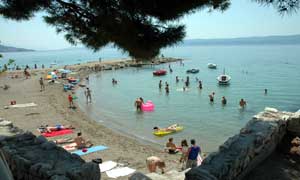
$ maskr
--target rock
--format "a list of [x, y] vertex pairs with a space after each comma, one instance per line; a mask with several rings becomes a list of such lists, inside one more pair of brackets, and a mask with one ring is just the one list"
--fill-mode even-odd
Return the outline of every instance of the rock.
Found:
[[295, 138], [291, 141], [291, 143], [294, 147], [295, 146], [300, 146], [300, 138], [299, 137], [297, 137]]
[[139, 172], [136, 172], [127, 179], [132, 180], [150, 180], [152, 179], [143, 174]]
[[70, 180], [70, 179], [64, 176], [59, 175], [55, 175], [51, 177], [50, 180]]
[[278, 110], [274, 108], [267, 107], [266, 106], [265, 111], [276, 113], [278, 113]]
[[43, 143], [42, 142], [41, 147], [46, 150], [50, 150], [56, 148], [56, 144], [53, 142], [47, 142], [47, 141]]
[[5, 120], [1, 120], [0, 122], [0, 126], [8, 126], [12, 127], [13, 125], [14, 124], [10, 121]]
[[35, 143], [40, 144], [44, 143], [48, 141], [44, 136], [39, 136], [35, 139]]

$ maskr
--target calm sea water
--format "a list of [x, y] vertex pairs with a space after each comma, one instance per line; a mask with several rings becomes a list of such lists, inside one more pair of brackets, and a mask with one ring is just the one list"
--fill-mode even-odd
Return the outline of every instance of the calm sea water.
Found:
[[[168, 70], [168, 63], [154, 67], [132, 68], [113, 71], [99, 72], [90, 76], [89, 86], [92, 90], [93, 104], [86, 105], [82, 88], [77, 92], [79, 99], [79, 106], [98, 122], [116, 130], [133, 136], [164, 145], [169, 137], [173, 137], [178, 144], [183, 139], [195, 138], [205, 152], [215, 151], [227, 138], [239, 132], [240, 128], [244, 126], [252, 116], [263, 110], [267, 106], [274, 107], [280, 110], [297, 111], [300, 107], [300, 46], [188, 46], [162, 50], [165, 56], [179, 57], [185, 59], [183, 67], [177, 63], [170, 63], [174, 73], [161, 77], [153, 77], [152, 72], [156, 69], [164, 68]], [[96, 54], [86, 50], [52, 51], [42, 52], [14, 53], [12, 58], [23, 57], [23, 64], [33, 64], [37, 61], [50, 64], [54, 60], [60, 61], [59, 64], [66, 64], [82, 62], [92, 60], [96, 60], [100, 57], [109, 59], [118, 58], [127, 56], [110, 49]], [[157, 137], [151, 134], [153, 126], [165, 127], [174, 123], [184, 126], [184, 131], [165, 137]], [[135, 112], [134, 102], [137, 97], [143, 97], [145, 101], [152, 100], [156, 107], [154, 112]], [[192, 68], [199, 68], [201, 73], [189, 75], [191, 83], [189, 91], [183, 92], [177, 90], [183, 87], [184, 82], [175, 83], [175, 77], [186, 78], [186, 70]], [[215, 78], [222, 73], [223, 67], [232, 78], [230, 86], [219, 86]], [[167, 81], [170, 85], [170, 92], [167, 96], [163, 88], [161, 92], [158, 88], [159, 80]], [[242, 97], [248, 102], [247, 107], [243, 110], [238, 107], [238, 102]], [[212, 92], [216, 93], [214, 104], [209, 103], [208, 95]], [[209, 62], [218, 64], [218, 68], [214, 70], [206, 68]], [[203, 89], [199, 91], [196, 77], [203, 81]], [[221, 106], [221, 96], [227, 97], [227, 106]], [[112, 78], [118, 79], [118, 85], [113, 86], [111, 82]], [[264, 94], [264, 88], [268, 88], [268, 95]], [[5, 57], [13, 53], [6, 53]]]

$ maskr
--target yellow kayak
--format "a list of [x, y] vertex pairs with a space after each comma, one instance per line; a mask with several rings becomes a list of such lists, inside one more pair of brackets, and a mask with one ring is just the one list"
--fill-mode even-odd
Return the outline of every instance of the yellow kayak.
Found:
[[176, 130], [160, 130], [153, 132], [154, 135], [159, 136], [163, 136], [168, 135], [173, 133], [178, 132], [183, 130], [183, 127], [182, 126], [178, 126], [177, 128], [176, 126]]

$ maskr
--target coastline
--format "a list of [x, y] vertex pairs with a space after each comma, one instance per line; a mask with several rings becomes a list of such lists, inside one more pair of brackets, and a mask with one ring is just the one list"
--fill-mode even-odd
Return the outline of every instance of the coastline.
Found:
[[[164, 152], [162, 148], [153, 144], [147, 142], [143, 143], [138, 139], [116, 132], [104, 126], [90, 118], [79, 108], [73, 110], [68, 108], [67, 93], [63, 92], [62, 84], [53, 84], [51, 85], [46, 83], [46, 91], [40, 92], [39, 78], [44, 77], [49, 69], [40, 69], [30, 71], [32, 75], [28, 80], [22, 76], [16, 79], [10, 78], [11, 73], [19, 73], [21, 72], [11, 72], [0, 75], [0, 86], [7, 84], [11, 87], [7, 90], [0, 89], [0, 106], [3, 107], [8, 105], [11, 100], [15, 100], [19, 103], [25, 103], [34, 102], [39, 106], [25, 108], [5, 109], [1, 108], [0, 112], [0, 116], [8, 120], [12, 121], [14, 125], [26, 131], [30, 131], [37, 136], [40, 135], [36, 129], [41, 125], [70, 124], [76, 127], [74, 134], [58, 137], [60, 138], [71, 137], [75, 137], [77, 132], [81, 131], [84, 138], [90, 139], [94, 145], [104, 145], [110, 148], [108, 150], [92, 153], [82, 157], [86, 162], [96, 158], [102, 158], [104, 162], [110, 160], [125, 164], [129, 167], [143, 173], [147, 173], [145, 161], [146, 158], [153, 155], [160, 157], [166, 161], [167, 167], [166, 171], [173, 169], [178, 169], [180, 163], [174, 163], [174, 161], [178, 162], [180, 155], [170, 155]], [[96, 65], [107, 66], [114, 66], [114, 68], [118, 68], [125, 64], [123, 59], [119, 61], [95, 62], [69, 66], [67, 67], [77, 72], [76, 76], [81, 79], [95, 70], [91, 69]], [[107, 179], [107, 175], [103, 174], [102, 179]], [[126, 176], [120, 179], [129, 179]], [[57, 139], [57, 137], [48, 139]]]

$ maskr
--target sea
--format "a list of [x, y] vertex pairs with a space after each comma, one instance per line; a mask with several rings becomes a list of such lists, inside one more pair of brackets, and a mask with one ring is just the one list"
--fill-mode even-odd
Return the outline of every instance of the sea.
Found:
[[[284, 111], [297, 111], [300, 107], [300, 45], [237, 45], [227, 46], [223, 45], [195, 46], [180, 46], [164, 49], [160, 52], [166, 57], [182, 58], [184, 66], [178, 62], [163, 64], [155, 66], [146, 66], [139, 68], [128, 68], [101, 72], [90, 74], [87, 84], [92, 91], [92, 104], [86, 104], [83, 87], [77, 90], [78, 102], [79, 107], [92, 118], [103, 125], [119, 133], [137, 138], [141, 141], [150, 142], [163, 146], [171, 136], [178, 145], [182, 139], [195, 139], [206, 153], [217, 151], [219, 146], [230, 137], [238, 133], [241, 128], [256, 114], [263, 111], [265, 107], [272, 107]], [[98, 60], [107, 61], [115, 59], [125, 59], [129, 56], [113, 48], [105, 48], [99, 52], [94, 52], [83, 48], [54, 51], [44, 51], [9, 53], [2, 53], [4, 61], [10, 58], [15, 59], [17, 64], [23, 67], [27, 65], [32, 67], [35, 63], [40, 67], [42, 63], [47, 67], [54, 63], [60, 66], [68, 64], [75, 64]], [[175, 123], [184, 127], [183, 131], [162, 137], [153, 136], [153, 126], [166, 127]], [[154, 112], [137, 112], [134, 106], [135, 98], [142, 97], [144, 101], [151, 100], [155, 105]], [[224, 72], [232, 77], [229, 86], [220, 86], [215, 78]], [[152, 72], [159, 69], [169, 69], [169, 65], [173, 71], [164, 76], [153, 76]], [[160, 91], [158, 84], [160, 80], [169, 84], [170, 94], [165, 93], [164, 86]], [[184, 81], [188, 75], [190, 79], [190, 87], [183, 92]], [[239, 106], [239, 102], [242, 97], [248, 103], [242, 110]], [[201, 70], [196, 74], [186, 74], [187, 70], [193, 68]], [[215, 103], [210, 103], [208, 95], [215, 91]], [[210, 69], [206, 66], [209, 62], [217, 64], [217, 69]], [[225, 106], [221, 104], [221, 99], [224, 95], [228, 101]], [[202, 80], [203, 89], [198, 89], [198, 83], [196, 79]], [[112, 77], [118, 81], [117, 85], [112, 85]], [[174, 81], [176, 76], [180, 78], [179, 82]], [[268, 89], [265, 95], [264, 89]]]

